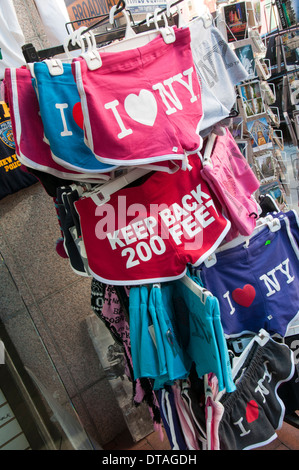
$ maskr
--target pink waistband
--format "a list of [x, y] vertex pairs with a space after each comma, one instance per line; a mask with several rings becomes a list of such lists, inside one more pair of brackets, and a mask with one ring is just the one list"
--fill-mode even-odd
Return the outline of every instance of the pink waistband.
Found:
[[[102, 74], [107, 74], [113, 71], [120, 71], [131, 70], [155, 61], [156, 58], [169, 53], [173, 50], [176, 50], [181, 47], [186, 47], [186, 45], [190, 44], [191, 38], [189, 28], [175, 28], [174, 26], [176, 39], [173, 43], [169, 44], [165, 43], [161, 34], [148, 43], [140, 47], [129, 50], [117, 52], [107, 52], [103, 51], [101, 54], [101, 48], [97, 49], [101, 56], [102, 62], [102, 66], [95, 72]], [[79, 61], [82, 64], [86, 64], [83, 58], [80, 57], [73, 60], [73, 62]]]

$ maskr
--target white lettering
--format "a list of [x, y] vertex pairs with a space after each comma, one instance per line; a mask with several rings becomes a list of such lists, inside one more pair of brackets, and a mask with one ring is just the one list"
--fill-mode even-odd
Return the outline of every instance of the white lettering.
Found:
[[154, 233], [153, 226], [154, 228], [157, 224], [157, 220], [152, 216], [150, 216], [144, 219], [144, 223], [146, 226], [150, 234], [152, 234]]
[[235, 311], [235, 309], [230, 299], [230, 293], [228, 290], [224, 295], [223, 293], [223, 298], [226, 298], [228, 302], [231, 309], [230, 314], [231, 315], [233, 315]]
[[140, 261], [145, 262], [149, 261], [152, 258], [153, 254], [158, 255], [162, 255], [166, 250], [166, 246], [162, 238], [155, 235], [149, 239], [149, 243], [142, 241], [138, 242], [135, 248], [130, 247], [124, 248], [121, 252], [122, 257], [128, 256], [126, 264], [126, 268], [129, 269], [140, 264]]
[[242, 437], [250, 433], [251, 432], [250, 430], [246, 430], [243, 424], [242, 425], [243, 417], [241, 417], [238, 421], [233, 423], [235, 425], [239, 426], [239, 427], [241, 431], [240, 437]]
[[[174, 90], [173, 91], [172, 83], [174, 80], [172, 77], [168, 79], [163, 81], [163, 85], [162, 83], [158, 83], [152, 86], [153, 90], [158, 90], [162, 100], [167, 109], [165, 114], [169, 115], [174, 113], [178, 110], [177, 109], [181, 110], [183, 109], [182, 105], [177, 96]], [[164, 85], [168, 86], [172, 94], [171, 94], [165, 89]], [[168, 102], [166, 98], [167, 96], [168, 100], [176, 107], [171, 107]]]
[[[286, 275], [288, 279], [286, 281], [288, 284], [294, 281], [295, 277], [296, 276], [290, 276], [289, 267], [289, 259], [287, 258], [286, 260], [282, 262], [279, 266], [276, 267], [276, 269], [281, 271], [282, 273]], [[282, 265], [285, 265], [286, 269], [284, 270], [282, 267]]]
[[268, 393], [270, 393], [268, 389], [265, 387], [264, 382], [267, 377], [268, 379], [268, 383], [270, 383], [272, 379], [272, 374], [268, 371], [267, 366], [267, 365], [269, 361], [265, 361], [264, 364], [265, 371], [263, 376], [262, 378], [258, 380], [258, 385], [255, 389], [254, 391], [257, 392], [261, 393], [261, 394], [263, 398], [263, 403], [267, 402], [265, 396], [270, 394]]
[[[148, 233], [146, 228], [143, 223], [143, 220], [132, 223], [132, 225], [138, 239], [143, 239], [148, 237]], [[144, 232], [145, 230], [145, 233], [141, 233]]]
[[191, 191], [191, 194], [194, 198], [199, 204], [203, 204], [203, 202], [202, 198], [209, 199], [210, 199], [210, 195], [202, 191], [201, 190], [201, 184], [199, 184], [196, 188], [196, 189]]
[[[202, 231], [202, 227], [197, 224], [197, 223], [191, 215], [185, 219], [181, 222], [181, 224], [184, 230], [190, 238], [194, 237], [197, 234]], [[194, 230], [191, 229], [195, 228], [194, 229]]]
[[164, 209], [164, 210], [160, 212], [160, 215], [163, 220], [163, 221], [167, 227], [169, 227], [175, 223], [176, 221], [175, 217], [171, 213], [170, 209]]
[[126, 244], [129, 245], [137, 241], [137, 239], [134, 235], [133, 231], [131, 229], [131, 225], [128, 225], [128, 226], [121, 229], [121, 231], [124, 237]]
[[[287, 258], [286, 260], [281, 263], [273, 269], [268, 272], [260, 277], [259, 279], [263, 281], [268, 290], [267, 294], [266, 294], [268, 297], [280, 291], [281, 287], [279, 282], [277, 279], [275, 272], [279, 271], [287, 277], [287, 281], [286, 281], [288, 284], [294, 281], [295, 277], [290, 275], [289, 264], [289, 259]], [[283, 265], [284, 265], [286, 269], [283, 269]], [[269, 276], [273, 277], [272, 278], [271, 280]]]
[[116, 108], [119, 104], [119, 100], [115, 100], [113, 101], [105, 104], [104, 106], [107, 110], [111, 109], [116, 120], [120, 128], [121, 132], [117, 135], [119, 139], [121, 139], [133, 133], [132, 129], [126, 129], [122, 119], [117, 109]]
[[192, 67], [183, 72], [183, 73], [184, 76], [188, 76], [188, 85], [185, 81], [181, 80], [182, 75], [180, 74], [177, 75], [173, 78], [187, 88], [191, 95], [190, 102], [194, 102], [197, 101], [197, 97], [194, 95], [192, 79], [193, 67]]
[[71, 130], [70, 132], [67, 127], [66, 118], [65, 119], [64, 109], [68, 108], [68, 104], [66, 103], [57, 103], [56, 102], [55, 107], [60, 110], [61, 117], [63, 125], [63, 131], [60, 133], [62, 137], [74, 135], [73, 134]]
[[114, 230], [113, 236], [111, 233], [107, 233], [107, 237], [109, 241], [113, 251], [114, 250], [117, 248], [116, 244], [121, 247], [124, 247], [125, 245], [125, 243], [121, 240], [118, 237], [118, 233], [119, 235], [120, 230], [116, 230], [115, 232]]
[[181, 229], [181, 228], [180, 224], [176, 224], [176, 225], [170, 228], [169, 231], [175, 242], [178, 245], [182, 243], [180, 238], [183, 234], [183, 232]]
[[186, 203], [188, 202], [185, 201], [192, 199], [192, 196], [190, 195], [186, 195], [182, 198], [182, 202], [183, 206], [184, 207], [189, 211], [194, 211], [196, 208], [197, 207], [196, 202], [194, 202], [190, 205]]
[[211, 214], [207, 211], [203, 213], [202, 212], [206, 209], [205, 206], [201, 206], [194, 214], [195, 217], [204, 228], [211, 224], [214, 220], [215, 222], [215, 218], [212, 215], [208, 220], [204, 220]]
[[[261, 276], [260, 277], [259, 279], [264, 281], [265, 284], [268, 290], [267, 294], [266, 294], [268, 297], [272, 295], [276, 292], [280, 291], [280, 285], [275, 275], [275, 271], [276, 269], [274, 268], [266, 274]], [[270, 287], [273, 286], [275, 290], [274, 290]], [[272, 276], [272, 280], [271, 280], [269, 276]]]

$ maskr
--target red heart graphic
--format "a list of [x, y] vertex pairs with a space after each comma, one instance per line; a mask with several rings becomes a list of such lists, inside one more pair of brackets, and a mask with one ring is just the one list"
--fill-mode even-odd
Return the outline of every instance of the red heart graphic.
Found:
[[258, 405], [254, 400], [252, 400], [248, 402], [246, 408], [246, 419], [248, 423], [250, 423], [256, 420], [257, 420], [259, 414]]
[[248, 284], [246, 284], [243, 288], [243, 289], [239, 288], [235, 289], [232, 293], [232, 297], [235, 302], [240, 305], [245, 307], [249, 307], [252, 303], [255, 297], [256, 293], [255, 289], [252, 285]]
[[73, 117], [77, 125], [82, 129], [83, 129], [83, 115], [82, 111], [81, 102], [77, 102], [73, 107], [72, 113], [73, 115]]

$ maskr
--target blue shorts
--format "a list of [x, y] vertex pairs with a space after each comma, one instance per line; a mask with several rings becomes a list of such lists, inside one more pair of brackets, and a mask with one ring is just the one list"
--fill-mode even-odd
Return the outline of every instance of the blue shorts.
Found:
[[154, 389], [157, 390], [164, 387], [165, 384], [171, 384], [174, 380], [187, 378], [191, 365], [190, 361], [186, 360], [186, 355], [180, 347], [176, 339], [175, 332], [162, 301], [161, 289], [153, 286], [149, 294], [145, 286], [140, 287], [131, 287], [129, 297], [130, 335], [133, 366], [135, 379], [142, 377], [154, 378]]
[[[36, 62], [34, 65], [34, 73], [35, 77], [32, 81], [37, 94], [40, 109], [40, 113], [44, 128], [45, 136], [49, 143], [54, 161], [66, 168], [93, 174], [100, 174], [112, 171], [115, 167], [98, 161], [84, 141], [84, 135], [82, 115], [80, 98], [74, 78], [71, 69], [71, 64], [63, 64], [63, 74], [55, 76], [50, 74], [47, 64], [44, 62]], [[108, 175], [105, 179], [109, 179]]]
[[183, 278], [161, 287], [163, 303], [168, 312], [173, 325], [175, 325], [176, 337], [182, 349], [187, 352], [190, 359], [195, 365], [198, 377], [202, 377], [204, 374], [213, 373], [217, 376], [220, 390], [226, 389], [229, 392], [235, 390], [235, 386], [232, 380], [230, 363], [226, 344], [220, 319], [219, 303], [216, 297], [208, 294], [203, 296], [203, 291], [197, 280], [192, 279], [187, 276]]
[[299, 268], [298, 229], [294, 215], [292, 211], [280, 218], [281, 229], [272, 232], [267, 225], [251, 237], [248, 245], [243, 243], [233, 248], [215, 253], [216, 262], [209, 267], [204, 263], [195, 271], [205, 285], [219, 300], [223, 331], [227, 337], [236, 336], [247, 333], [256, 333], [262, 328], [272, 334], [278, 333], [282, 338], [285, 334], [289, 324], [298, 315], [299, 297], [299, 282], [298, 278]]

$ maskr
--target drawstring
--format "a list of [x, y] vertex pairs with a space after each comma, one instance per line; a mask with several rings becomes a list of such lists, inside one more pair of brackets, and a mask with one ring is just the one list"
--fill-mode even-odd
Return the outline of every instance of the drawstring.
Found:
[[185, 171], [188, 169], [190, 171], [191, 171], [193, 167], [192, 166], [189, 162], [188, 157], [189, 156], [185, 153], [184, 157], [182, 161], [182, 170]]

